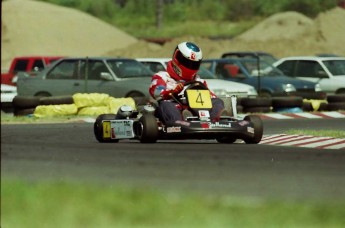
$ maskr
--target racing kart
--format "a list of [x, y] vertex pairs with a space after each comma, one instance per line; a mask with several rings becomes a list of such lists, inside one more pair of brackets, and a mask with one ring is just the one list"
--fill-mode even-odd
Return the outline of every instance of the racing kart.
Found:
[[[123, 139], [131, 139], [138, 140], [142, 143], [154, 143], [158, 140], [181, 139], [214, 139], [220, 143], [234, 143], [238, 138], [249, 144], [256, 144], [261, 141], [263, 133], [263, 124], [261, 118], [256, 115], [248, 115], [241, 119], [228, 115], [219, 117], [218, 121], [212, 121], [209, 115], [212, 105], [210, 92], [201, 82], [195, 81], [190, 83], [185, 84], [184, 89], [179, 95], [172, 95], [173, 98], [184, 108], [189, 110], [192, 115], [181, 121], [177, 121], [174, 123], [164, 123], [157, 114], [155, 105], [151, 104], [145, 105], [141, 111], [134, 110], [129, 106], [121, 106], [116, 114], [102, 114], [97, 117], [94, 126], [94, 134], [97, 140], [102, 143], [112, 142], [116, 143]], [[236, 99], [232, 104], [232, 112], [235, 113], [236, 109]]]

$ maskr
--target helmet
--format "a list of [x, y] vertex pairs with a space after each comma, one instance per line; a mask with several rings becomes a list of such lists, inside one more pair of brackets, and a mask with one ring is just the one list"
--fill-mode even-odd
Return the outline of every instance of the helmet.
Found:
[[[199, 70], [202, 59], [202, 52], [200, 48], [196, 45], [194, 43], [188, 42], [183, 42], [179, 44], [178, 44], [174, 51], [172, 59], [171, 64], [168, 65], [169, 69], [174, 71], [171, 75], [174, 79], [179, 80], [181, 80], [190, 81], [194, 79], [197, 72]], [[170, 73], [169, 71], [168, 69], [168, 73]]]

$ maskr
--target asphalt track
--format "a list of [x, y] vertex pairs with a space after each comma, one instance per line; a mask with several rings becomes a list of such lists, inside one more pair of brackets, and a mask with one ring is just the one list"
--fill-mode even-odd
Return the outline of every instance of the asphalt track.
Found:
[[[227, 194], [233, 196], [304, 200], [336, 200], [345, 198], [345, 150], [339, 150], [304, 148], [266, 145], [248, 145], [240, 143], [227, 145], [219, 144], [212, 140], [159, 141], [154, 144], [142, 144], [133, 140], [121, 141], [117, 144], [111, 143], [102, 144], [97, 142], [93, 135], [92, 123], [67, 123], [61, 124], [1, 124], [1, 178], [19, 178], [30, 181], [42, 181], [47, 180], [80, 182], [112, 186], [125, 185], [143, 188], [152, 188], [164, 191], [202, 192], [209, 194]], [[344, 130], [345, 119], [324, 119], [320, 120], [306, 119], [295, 120], [264, 120], [264, 135], [281, 133], [282, 129], [295, 128]]]

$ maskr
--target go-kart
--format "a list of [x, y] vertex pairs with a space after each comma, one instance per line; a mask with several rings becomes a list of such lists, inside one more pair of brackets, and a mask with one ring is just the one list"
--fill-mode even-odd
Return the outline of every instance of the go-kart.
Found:
[[[238, 119], [233, 116], [228, 115], [219, 117], [218, 121], [211, 121], [209, 113], [212, 107], [210, 91], [201, 82], [195, 81], [190, 83], [185, 84], [184, 89], [179, 95], [172, 95], [176, 102], [180, 103], [181, 106], [189, 110], [192, 115], [181, 121], [177, 121], [174, 123], [164, 123], [157, 114], [155, 105], [151, 104], [145, 105], [141, 111], [134, 110], [129, 106], [121, 106], [116, 114], [102, 114], [97, 117], [94, 126], [94, 133], [97, 140], [102, 143], [112, 142], [116, 143], [123, 139], [134, 139], [138, 140], [142, 143], [154, 143], [158, 140], [179, 139], [214, 139], [220, 143], [234, 143], [238, 138], [249, 144], [256, 144], [261, 141], [263, 133], [263, 123], [259, 116], [255, 115], [247, 115], [242, 119]], [[232, 103], [232, 112], [236, 111], [236, 104]]]

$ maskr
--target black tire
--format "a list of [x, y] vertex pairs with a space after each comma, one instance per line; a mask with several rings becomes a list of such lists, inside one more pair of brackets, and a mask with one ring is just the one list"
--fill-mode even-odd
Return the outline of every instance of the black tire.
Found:
[[275, 97], [273, 98], [272, 99], [272, 105], [273, 109], [282, 108], [299, 107], [303, 107], [303, 98], [301, 97]]
[[37, 97], [18, 96], [15, 96], [12, 102], [13, 108], [18, 110], [23, 109], [36, 108], [39, 104], [39, 98]]
[[345, 102], [334, 102], [332, 103], [328, 103], [327, 108], [330, 111], [336, 111], [345, 110]]
[[230, 144], [234, 143], [237, 139], [235, 138], [225, 137], [221, 137], [223, 138], [219, 138], [215, 139], [217, 140], [217, 142], [224, 144]]
[[272, 96], [270, 92], [266, 91], [262, 91], [259, 93], [259, 97], [262, 98], [270, 98], [268, 99], [272, 98]]
[[32, 115], [34, 113], [35, 109], [36, 108], [27, 108], [23, 109], [15, 109], [13, 113], [15, 117], [16, 116], [23, 116]]
[[313, 107], [311, 103], [312, 102], [303, 102], [302, 110], [308, 112], [313, 111]]
[[13, 113], [13, 111], [14, 111], [12, 102], [1, 102], [1, 111], [5, 112], [6, 113]]
[[119, 141], [119, 139], [104, 139], [103, 136], [103, 127], [102, 122], [105, 120], [112, 120], [116, 119], [116, 115], [114, 114], [102, 114], [97, 117], [95, 122], [94, 125], [94, 134], [98, 142], [105, 143], [118, 143]]
[[324, 102], [321, 102], [319, 107], [317, 111], [327, 111], [328, 109], [328, 104]]
[[327, 101], [328, 103], [332, 103], [345, 102], [345, 94], [338, 94], [334, 95], [328, 95], [327, 97]]
[[246, 113], [266, 113], [271, 112], [271, 107], [249, 107], [247, 108], [243, 108], [243, 112]]
[[270, 107], [272, 104], [272, 99], [270, 98], [263, 98], [257, 97], [259, 98], [242, 98], [241, 100], [241, 104], [244, 108], [255, 107]]
[[39, 93], [35, 94], [35, 97], [40, 97], [38, 98], [45, 97], [51, 97], [52, 95], [50, 93], [46, 92], [37, 92]]
[[248, 138], [244, 139], [245, 143], [248, 144], [256, 144], [260, 142], [262, 138], [263, 134], [263, 123], [260, 117], [255, 115], [247, 115], [249, 116], [245, 116], [244, 120], [246, 120], [252, 123], [253, 123], [254, 127], [254, 135], [252, 138]]
[[42, 97], [41, 96], [39, 105], [52, 105], [69, 104], [73, 104], [74, 102], [73, 97], [71, 96], [53, 96], [51, 97]]
[[138, 126], [136, 128], [136, 134], [139, 139], [141, 143], [154, 143], [157, 141], [158, 135], [158, 128], [156, 118], [153, 114], [149, 113], [145, 113], [140, 117]]

